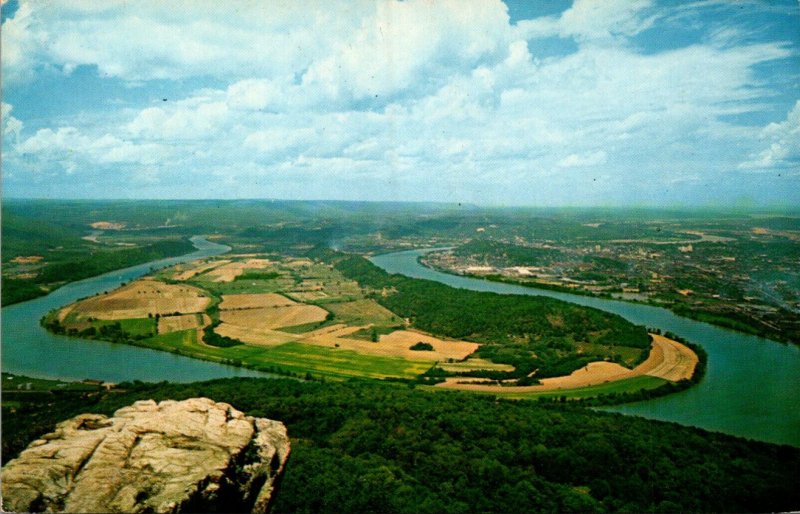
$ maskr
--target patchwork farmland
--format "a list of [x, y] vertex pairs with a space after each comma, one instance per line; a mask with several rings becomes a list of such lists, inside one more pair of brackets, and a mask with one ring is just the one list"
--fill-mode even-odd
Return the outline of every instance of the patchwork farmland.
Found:
[[333, 378], [360, 377], [422, 380], [443, 389], [459, 389], [517, 397], [565, 391], [584, 391], [583, 396], [611, 388], [620, 391], [646, 383], [650, 387], [691, 377], [698, 359], [688, 348], [661, 336], [655, 336], [650, 357], [634, 368], [630, 363], [636, 352], [627, 355], [623, 363], [601, 361], [591, 362], [571, 374], [538, 380], [534, 376], [532, 385], [518, 385], [514, 379], [486, 381], [485, 376], [512, 375], [516, 367], [479, 356], [481, 343], [444, 337], [414, 328], [409, 321], [376, 301], [375, 291], [362, 287], [325, 262], [268, 255], [247, 254], [207, 259], [164, 269], [111, 292], [79, 301], [52, 313], [47, 321], [66, 333], [130, 343], [263, 370], [313, 374]]

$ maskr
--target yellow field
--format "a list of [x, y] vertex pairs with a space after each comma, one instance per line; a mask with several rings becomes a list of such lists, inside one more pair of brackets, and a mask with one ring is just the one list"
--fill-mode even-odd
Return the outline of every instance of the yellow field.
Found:
[[316, 290], [314, 291], [292, 291], [288, 293], [299, 301], [303, 302], [312, 301], [323, 299], [328, 296], [325, 292]]
[[292, 267], [296, 267], [309, 266], [313, 265], [313, 261], [309, 259], [305, 258], [300, 259], [293, 259], [286, 262], [285, 261], [285, 265]]
[[200, 323], [197, 314], [183, 314], [185, 315], [173, 316], [163, 316], [158, 321], [158, 333], [160, 334], [191, 329], [200, 327]]
[[647, 360], [632, 370], [611, 362], [593, 362], [567, 376], [541, 379], [541, 385], [523, 386], [508, 386], [471, 383], [483, 381], [483, 379], [473, 379], [454, 377], [447, 378], [444, 383], [437, 384], [437, 387], [487, 392], [499, 392], [514, 393], [565, 390], [598, 385], [646, 375], [671, 381], [691, 378], [698, 360], [697, 356], [691, 349], [676, 341], [651, 333], [653, 339], [652, 348]]
[[230, 263], [230, 260], [221, 260], [217, 261], [214, 261], [203, 263], [199, 261], [192, 262], [195, 266], [175, 274], [173, 277], [176, 280], [183, 281], [188, 280], [197, 275], [205, 272], [216, 267]]
[[[348, 327], [341, 325], [336, 325], [300, 335], [298, 341], [306, 344], [350, 350], [362, 354], [375, 355], [419, 361], [442, 361], [450, 359], [459, 360], [464, 359], [478, 348], [479, 344], [460, 341], [445, 341], [426, 335], [414, 332], [396, 331], [391, 334], [382, 336], [378, 342], [365, 341], [345, 337], [352, 333], [367, 327]], [[409, 348], [417, 342], [427, 342], [433, 346], [434, 351], [417, 351]]]
[[678, 342], [656, 334], [652, 334], [653, 340], [653, 346], [650, 357], [643, 363], [635, 368], [634, 371], [643, 374], [664, 379], [675, 382], [684, 379], [691, 379], [698, 361], [698, 357], [691, 349]]
[[246, 261], [240, 261], [232, 262], [216, 268], [205, 274], [204, 276], [210, 278], [215, 282], [232, 282], [238, 276], [243, 274], [246, 269], [265, 269], [273, 263], [267, 259], [251, 258]]
[[220, 320], [225, 323], [247, 328], [263, 329], [264, 328], [273, 329], [324, 321], [328, 315], [327, 311], [317, 306], [301, 304], [289, 305], [291, 306], [261, 308], [238, 310], [226, 310], [220, 312]]
[[77, 303], [73, 310], [77, 314], [86, 317], [93, 317], [98, 319], [113, 320], [136, 318], [146, 318], [150, 315], [178, 313], [182, 314], [203, 312], [210, 302], [201, 289], [186, 285], [172, 285], [150, 279], [142, 279], [120, 288], [108, 294], [90, 298]]
[[279, 294], [273, 293], [266, 293], [262, 294], [246, 294], [222, 295], [222, 302], [219, 307], [222, 310], [242, 309], [267, 308], [296, 305], [296, 302]]
[[213, 330], [219, 335], [236, 339], [244, 343], [257, 346], [274, 346], [295, 340], [298, 336], [295, 334], [289, 334], [267, 328], [247, 327], [232, 324], [224, 322]]

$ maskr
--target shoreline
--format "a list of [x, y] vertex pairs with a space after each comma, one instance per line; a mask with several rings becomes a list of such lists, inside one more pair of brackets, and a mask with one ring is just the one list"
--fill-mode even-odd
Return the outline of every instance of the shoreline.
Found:
[[[706, 323], [715, 327], [741, 334], [760, 338], [780, 344], [800, 346], [800, 342], [784, 339], [775, 339], [773, 335], [767, 336], [760, 333], [740, 330], [724, 323], [720, 323], [709, 320], [701, 315], [693, 315], [694, 311], [688, 309], [674, 308], [682, 304], [669, 305], [623, 298], [602, 295], [580, 289], [574, 289], [563, 286], [525, 282], [504, 277], [500, 275], [485, 275], [463, 274], [444, 268], [431, 266], [424, 262], [420, 256], [416, 261], [422, 266], [430, 270], [457, 277], [461, 277], [529, 288], [536, 290], [548, 291], [597, 299], [615, 301], [664, 309], [675, 315], [703, 323]], [[437, 251], [442, 249], [437, 248], [431, 251]]]

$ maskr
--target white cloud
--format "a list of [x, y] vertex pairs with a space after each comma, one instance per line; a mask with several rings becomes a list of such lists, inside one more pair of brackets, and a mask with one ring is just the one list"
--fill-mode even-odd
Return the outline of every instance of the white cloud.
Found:
[[563, 37], [572, 37], [579, 41], [596, 43], [611, 39], [633, 36], [651, 27], [658, 18], [650, 0], [575, 0], [572, 6], [559, 16], [544, 17], [521, 21], [518, 25], [518, 32], [528, 38]]
[[[773, 91], [754, 71], [761, 64], [793, 55], [790, 46], [777, 42], [738, 44], [735, 31], [699, 38], [691, 45], [668, 51], [641, 53], [629, 39], [661, 21], [663, 12], [648, 1], [577, 1], [561, 15], [510, 24], [505, 6], [497, 1], [334, 2], [322, 10], [293, 2], [245, 2], [229, 5], [187, 2], [178, 9], [162, 2], [89, 2], [30, 4], [4, 25], [4, 44], [10, 44], [16, 69], [16, 87], [23, 87], [24, 70], [51, 66], [67, 73], [84, 63], [96, 65], [99, 72], [135, 82], [164, 78], [153, 84], [167, 88], [177, 83], [214, 84], [182, 98], [170, 94], [169, 102], [127, 104], [124, 110], [108, 110], [84, 124], [81, 116], [54, 122], [25, 139], [23, 126], [4, 105], [4, 133], [20, 137], [13, 153], [35, 167], [123, 169], [146, 181], [185, 183], [195, 175], [209, 176], [233, 189], [240, 181], [262, 188], [243, 192], [279, 191], [286, 195], [345, 194], [336, 180], [372, 181], [393, 194], [430, 195], [437, 188], [523, 195], [520, 186], [546, 177], [551, 189], [586, 179], [585, 167], [609, 188], [644, 173], [663, 183], [737, 167], [786, 166], [797, 153], [797, 114], [762, 130], [763, 147], [753, 148], [759, 130], [724, 121], [726, 116], [758, 110]], [[536, 37], [574, 38], [569, 54], [539, 59]], [[17, 36], [6, 38], [8, 24]], [[543, 189], [536, 198], [550, 199]]]
[[140, 164], [153, 165], [170, 155], [171, 151], [164, 145], [151, 143], [142, 145], [123, 140], [111, 134], [105, 134], [96, 138], [87, 136], [74, 127], [62, 127], [54, 131], [48, 128], [38, 130], [34, 135], [19, 143], [14, 149], [17, 155], [32, 156], [43, 162], [54, 162], [70, 173], [74, 172], [80, 165], [129, 164]]
[[775, 168], [784, 168], [789, 167], [800, 168], [800, 100], [798, 100], [783, 122], [769, 124], [761, 130], [760, 139], [769, 143], [766, 148], [755, 154], [751, 154], [749, 160], [743, 162], [739, 165], [739, 169], [752, 170], [767, 170]]
[[13, 109], [12, 105], [3, 102], [0, 106], [0, 111], [2, 114], [2, 133], [3, 141], [16, 142], [19, 140], [20, 134], [23, 128], [23, 123], [18, 119], [11, 115]]
[[217, 133], [224, 128], [220, 126], [228, 121], [229, 115], [228, 105], [223, 101], [203, 101], [198, 104], [194, 98], [184, 102], [166, 108], [154, 107], [147, 108], [140, 112], [127, 126], [128, 131], [135, 136], [151, 140], [182, 140], [203, 138]]

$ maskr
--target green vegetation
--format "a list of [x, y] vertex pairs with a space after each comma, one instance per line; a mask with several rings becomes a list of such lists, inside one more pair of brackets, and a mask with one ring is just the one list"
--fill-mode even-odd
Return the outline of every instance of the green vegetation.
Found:
[[203, 333], [204, 333], [203, 340], [205, 344], [222, 348], [228, 348], [243, 344], [242, 342], [236, 339], [220, 335], [213, 330], [220, 325], [220, 321], [216, 320], [204, 328]]
[[44, 264], [37, 272], [35, 277], [28, 279], [4, 279], [2, 290], [2, 305], [28, 300], [45, 294], [50, 290], [63, 284], [102, 274], [114, 270], [156, 260], [186, 254], [195, 249], [189, 241], [163, 240], [137, 248], [111, 249], [98, 249], [63, 260]]
[[563, 258], [563, 254], [560, 250], [545, 248], [534, 248], [484, 239], [474, 239], [459, 246], [452, 252], [459, 257], [469, 257], [476, 261], [496, 266], [536, 266], [549, 265]]
[[[644, 327], [634, 326], [619, 316], [544, 297], [502, 295], [458, 289], [435, 282], [388, 274], [365, 259], [353, 256], [340, 258], [334, 266], [347, 277], [358, 281], [361, 286], [375, 291], [374, 299], [391, 311], [410, 319], [413, 326], [431, 333], [484, 343], [477, 354], [489, 360], [514, 366], [515, 372], [492, 372], [491, 379], [514, 378], [521, 380], [520, 385], [527, 385], [529, 375], [537, 369], [536, 378], [566, 375], [594, 360], [614, 357], [617, 353], [577, 353], [578, 343], [589, 342], [597, 349], [615, 346], [638, 350], [640, 355], [648, 352], [650, 340]], [[483, 372], [466, 372], [470, 376], [485, 376]]]
[[[381, 379], [388, 378], [412, 380], [430, 368], [430, 362], [361, 354], [344, 349], [321, 347], [307, 344], [290, 342], [273, 346], [260, 346], [246, 345], [234, 339], [217, 345], [204, 344], [197, 341], [197, 329], [161, 334], [150, 338], [124, 341], [128, 343], [153, 349], [186, 355], [202, 359], [255, 369], [264, 372], [302, 376], [307, 373], [334, 379], [360, 377]], [[222, 340], [230, 339], [214, 334]], [[208, 334], [204, 334], [204, 340], [208, 341]]]
[[130, 343], [154, 336], [157, 332], [157, 318], [138, 318], [115, 320], [104, 320], [90, 319], [81, 325], [81, 328], [73, 328], [59, 322], [56, 310], [47, 315], [41, 320], [41, 324], [53, 333], [86, 338], [104, 340], [119, 343]]
[[501, 512], [639, 512], [746, 512], [791, 511], [800, 504], [796, 478], [800, 473], [800, 449], [750, 441], [687, 427], [589, 410], [571, 403], [497, 401], [493, 398], [456, 392], [433, 394], [375, 382], [307, 383], [291, 380], [230, 379], [191, 384], [120, 384], [120, 391], [96, 394], [39, 396], [14, 407], [3, 405], [3, 456], [11, 459], [31, 440], [51, 430], [56, 422], [83, 412], [109, 413], [138, 399], [180, 399], [203, 396], [228, 403], [252, 416], [265, 416], [285, 422], [292, 440], [292, 453], [272, 508], [276, 512], [412, 512], [416, 513]]
[[429, 343], [423, 342], [418, 342], [416, 343], [410, 347], [410, 350], [419, 351], [433, 351], [434, 347]]
[[260, 280], [264, 281], [276, 279], [282, 275], [280, 273], [273, 271], [265, 272], [249, 270], [246, 270], [245, 273], [235, 277], [233, 281], [247, 281]]

